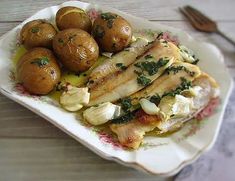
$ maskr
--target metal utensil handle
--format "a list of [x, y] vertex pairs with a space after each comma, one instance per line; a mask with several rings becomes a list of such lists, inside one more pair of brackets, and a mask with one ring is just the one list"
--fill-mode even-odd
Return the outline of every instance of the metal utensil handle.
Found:
[[216, 32], [218, 34], [225, 38], [225, 39], [235, 46], [235, 41], [230, 38], [218, 29]]

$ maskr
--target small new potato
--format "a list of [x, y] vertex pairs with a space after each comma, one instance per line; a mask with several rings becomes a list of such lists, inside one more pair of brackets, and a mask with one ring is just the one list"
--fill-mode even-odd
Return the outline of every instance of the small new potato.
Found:
[[59, 82], [61, 73], [60, 70], [59, 66], [56, 59], [51, 50], [44, 48], [35, 48], [27, 52], [22, 56], [17, 64], [16, 70], [17, 76], [18, 81], [22, 84], [27, 91], [33, 94], [39, 95], [43, 95], [47, 94], [51, 91], [52, 91], [56, 84]]
[[92, 37], [91, 35], [84, 31], [80, 29], [67, 29], [62, 31], [61, 31], [57, 34], [53, 40], [53, 47], [54, 51], [59, 59], [66, 68], [72, 71], [76, 72], [80, 72], [88, 70], [96, 61], [98, 59], [99, 53], [99, 48], [96, 42]]
[[57, 32], [53, 25], [43, 20], [37, 19], [39, 20], [34, 20], [29, 22], [25, 24], [21, 30], [20, 35], [20, 40], [23, 45], [28, 49], [36, 47], [39, 47], [52, 48], [52, 41]]
[[105, 51], [110, 52], [118, 52], [122, 50], [126, 47], [128, 46], [131, 41], [132, 37], [132, 28], [131, 26], [125, 19], [118, 15], [113, 13], [107, 12], [109, 13], [103, 13], [97, 17], [95, 21], [94, 22], [92, 29], [92, 34], [95, 39], [100, 47]]
[[62, 30], [72, 28], [76, 28], [81, 29], [85, 31], [90, 32], [91, 30], [92, 23], [89, 17], [84, 10], [81, 9], [76, 7], [68, 6], [60, 9], [59, 10], [56, 15], [56, 23], [59, 30]]

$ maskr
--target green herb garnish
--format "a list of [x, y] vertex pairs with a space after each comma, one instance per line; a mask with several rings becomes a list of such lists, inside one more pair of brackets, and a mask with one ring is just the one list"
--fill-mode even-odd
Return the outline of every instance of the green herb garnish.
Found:
[[116, 66], [123, 70], [126, 70], [128, 68], [124, 65], [122, 64], [124, 63], [116, 63]]
[[134, 69], [134, 73], [135, 73], [139, 76], [143, 74], [142, 72], [135, 70]]
[[151, 82], [152, 81], [143, 75], [141, 75], [137, 77], [137, 83], [143, 86], [146, 86], [150, 84]]
[[40, 57], [42, 58], [37, 58], [32, 61], [31, 64], [35, 64], [39, 66], [40, 68], [48, 64], [49, 64], [49, 60], [48, 57]]
[[157, 94], [150, 97], [150, 102], [155, 103], [157, 105], [160, 103], [161, 97]]
[[175, 74], [179, 72], [181, 70], [185, 71], [187, 73], [191, 76], [194, 76], [195, 74], [195, 72], [191, 71], [189, 71], [186, 67], [182, 66], [170, 66], [172, 67], [168, 67], [166, 70], [167, 74], [170, 74], [170, 72], [174, 72], [172, 73]]
[[128, 122], [134, 119], [137, 111], [139, 110], [134, 110], [136, 111], [128, 112], [126, 114], [119, 117], [111, 120], [111, 123], [114, 124], [120, 124]]
[[104, 20], [116, 19], [117, 17], [117, 15], [107, 12], [108, 13], [101, 13], [101, 18]]
[[107, 21], [107, 26], [110, 30], [112, 28], [114, 20], [117, 18], [117, 15], [113, 14], [108, 12], [109, 13], [103, 13], [101, 14], [101, 18], [106, 21]]
[[132, 108], [131, 98], [127, 97], [128, 98], [124, 98], [120, 100], [120, 105], [121, 103], [122, 110], [126, 112], [130, 110], [131, 106]]
[[32, 33], [35, 33], [39, 32], [40, 29], [37, 27], [33, 27], [31, 30]]
[[157, 37], [158, 40], [163, 34], [163, 32], [160, 32]]
[[102, 26], [98, 25], [97, 24], [92, 33], [94, 37], [102, 39], [105, 34], [104, 28]]
[[192, 64], [197, 65], [197, 64], [199, 61], [199, 59], [196, 59], [196, 60], [192, 62]]
[[126, 70], [128, 68], [126, 66], [122, 66], [121, 68], [122, 70]]
[[160, 58], [157, 62], [153, 61], [147, 61], [141, 62], [134, 64], [134, 65], [142, 70], [142, 72], [146, 71], [147, 72], [149, 76], [151, 76], [157, 73], [159, 68], [161, 68], [161, 67], [166, 65], [169, 61], [169, 59], [165, 58]]
[[116, 63], [117, 68], [118, 67], [122, 67], [123, 65], [123, 63]]
[[171, 96], [173, 97], [178, 94], [179, 94], [183, 91], [189, 89], [191, 86], [192, 88], [192, 82], [188, 80], [183, 77], [179, 78], [181, 79], [181, 83], [179, 87], [176, 88], [176, 89], [169, 92], [164, 93], [162, 96], [163, 97], [167, 96]]
[[107, 22], [107, 26], [110, 30], [112, 28], [113, 24], [113, 20], [108, 20]]
[[149, 54], [144, 57], [146, 59], [155, 58], [151, 55]]

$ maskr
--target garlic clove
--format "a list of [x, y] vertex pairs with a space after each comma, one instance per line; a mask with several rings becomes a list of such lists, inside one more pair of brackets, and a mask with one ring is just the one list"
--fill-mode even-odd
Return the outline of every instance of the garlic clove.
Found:
[[107, 103], [103, 103], [97, 106], [94, 106], [87, 109], [83, 112], [83, 116], [86, 121], [93, 125], [99, 125], [103, 124], [107, 122], [115, 117], [119, 116], [120, 114], [120, 110], [121, 110], [120, 106], [118, 106], [109, 102], [105, 102]]
[[72, 86], [70, 86], [68, 90], [62, 93], [62, 94], [60, 98], [60, 103], [62, 106], [64, 108], [69, 111], [76, 111], [80, 109], [85, 105], [89, 103], [90, 95], [90, 94], [87, 87], [83, 88], [79, 88]]
[[158, 114], [160, 109], [153, 103], [148, 100], [149, 99], [142, 98], [140, 101], [141, 108], [145, 111], [144, 112], [150, 115], [156, 115]]
[[84, 106], [80, 104], [76, 104], [74, 105], [70, 105], [64, 106], [62, 107], [68, 111], [74, 112], [79, 110]]

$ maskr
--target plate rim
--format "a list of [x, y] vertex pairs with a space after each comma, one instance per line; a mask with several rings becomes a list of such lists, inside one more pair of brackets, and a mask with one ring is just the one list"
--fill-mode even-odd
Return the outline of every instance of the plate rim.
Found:
[[[103, 152], [99, 150], [91, 144], [87, 144], [86, 142], [64, 128], [60, 125], [53, 121], [53, 120], [36, 109], [33, 108], [26, 103], [13, 97], [12, 94], [0, 86], [0, 91], [3, 95], [16, 102], [38, 115], [42, 117], [76, 140], [93, 152], [105, 159], [114, 161], [125, 166], [131, 167], [154, 175], [158, 175], [164, 177], [172, 176], [182, 169], [184, 167], [192, 163], [198, 159], [201, 155], [209, 150], [214, 144], [218, 136], [220, 128], [222, 123], [225, 110], [228, 103], [228, 100], [232, 92], [234, 81], [229, 73], [229, 85], [228, 92], [224, 100], [224, 105], [221, 110], [221, 113], [218, 119], [220, 120], [217, 125], [215, 133], [209, 143], [201, 149], [199, 150], [189, 159], [181, 161], [175, 168], [170, 171], [166, 172], [160, 172], [154, 171], [146, 167], [142, 164], [137, 161], [125, 161], [119, 158], [114, 156], [110, 156]], [[89, 3], [78, 1], [65, 1], [67, 2], [60, 3], [56, 5], [47, 7], [42, 9], [38, 11], [9, 31], [4, 34], [0, 37], [0, 42], [10, 33], [15, 31], [15, 29], [22, 25], [39, 12], [49, 8], [63, 6], [67, 3], [80, 3], [86, 5], [90, 5], [97, 6], [101, 7], [99, 4], [93, 3]], [[164, 26], [167, 30], [167, 28], [172, 29], [178, 32], [184, 33], [185, 36], [187, 36], [188, 41], [192, 41], [196, 39], [183, 30], [156, 22], [155, 25], [159, 25]], [[221, 52], [218, 47], [213, 44], [203, 41], [201, 41], [200, 44], [204, 44], [207, 46], [213, 47], [215, 51], [217, 51], [220, 56], [219, 58], [224, 63], [224, 58]], [[140, 19], [142, 21], [153, 23], [146, 19], [136, 16], [130, 14], [107, 6], [101, 5], [105, 8], [112, 9], [116, 11], [134, 18]], [[228, 67], [224, 66], [226, 69]]]

